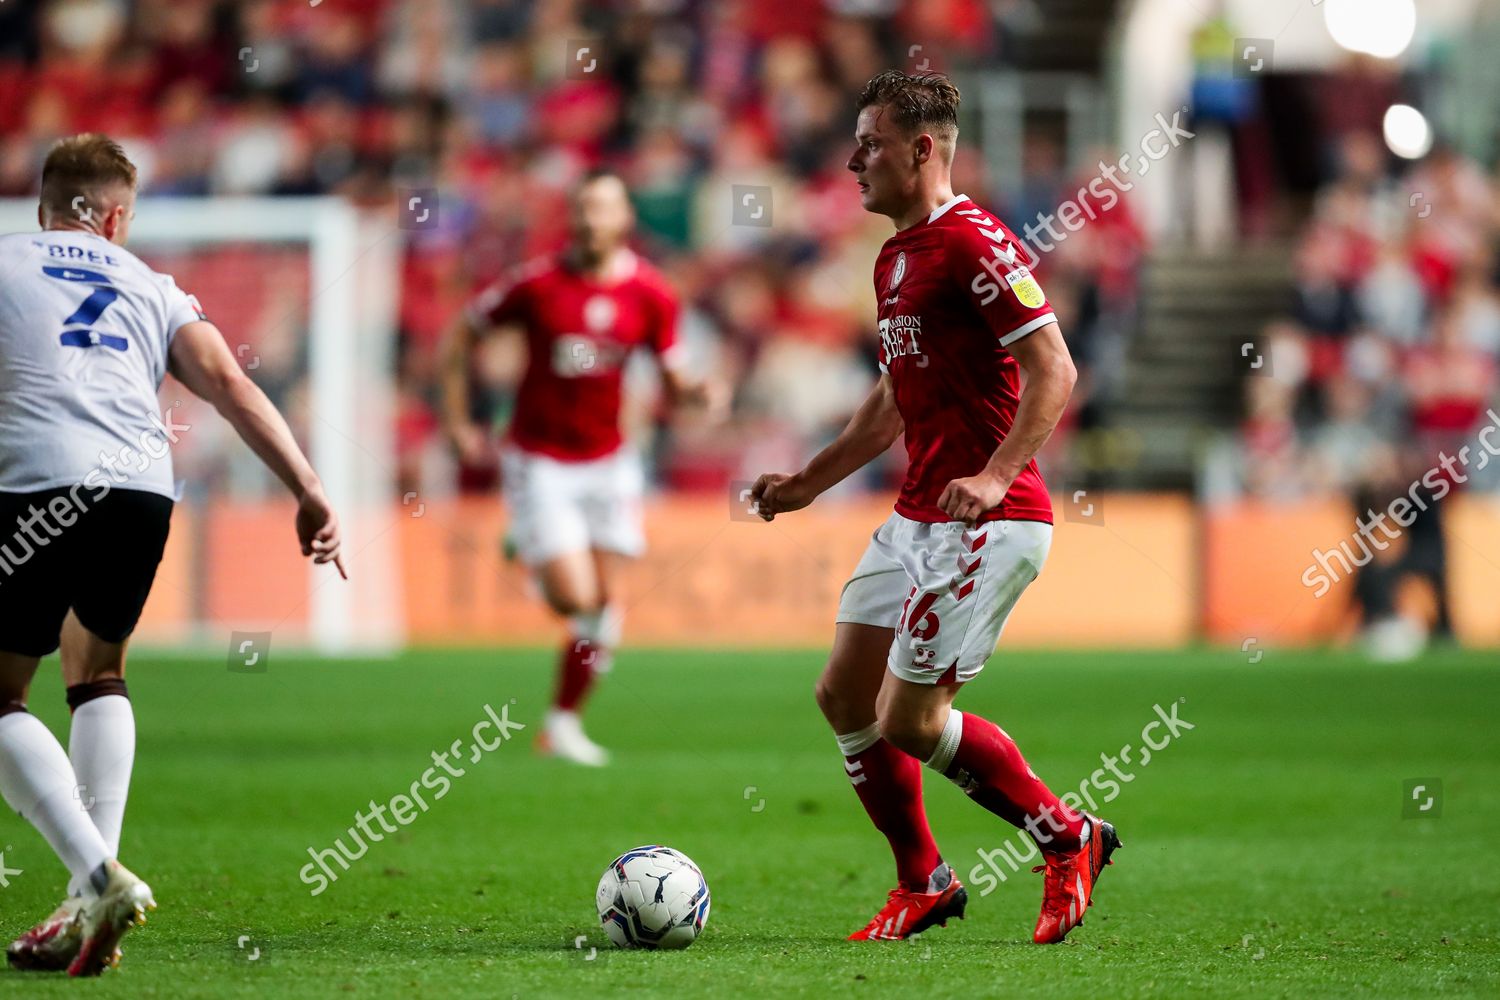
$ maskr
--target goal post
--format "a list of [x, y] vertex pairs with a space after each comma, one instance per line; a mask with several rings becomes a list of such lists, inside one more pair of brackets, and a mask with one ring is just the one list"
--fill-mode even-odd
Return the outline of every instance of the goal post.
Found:
[[[295, 548], [284, 491], [247, 460], [248, 452], [205, 407], [191, 410], [192, 420], [221, 426], [193, 439], [191, 460], [179, 461], [178, 477], [188, 479], [184, 505], [216, 523], [217, 532], [197, 527], [193, 552], [182, 556], [187, 591], [172, 602], [181, 613], [146, 617], [140, 639], [147, 644], [217, 647], [234, 631], [273, 632], [277, 649], [304, 648], [331, 655], [387, 654], [403, 644], [398, 548], [394, 403], [396, 313], [402, 233], [388, 213], [366, 212], [334, 197], [214, 198], [144, 198], [137, 203], [127, 248], [197, 296], [249, 372], [288, 415], [341, 518], [351, 579], [345, 583], [330, 567], [297, 564], [305, 579], [288, 581], [292, 565], [279, 547]], [[37, 232], [35, 200], [0, 199], [0, 233]], [[262, 533], [271, 565], [222, 565], [226, 553], [259, 551]], [[240, 586], [233, 574], [280, 573], [280, 605], [276, 580]], [[283, 524], [254, 514], [256, 505], [281, 512]], [[195, 483], [194, 471], [212, 469], [213, 486]], [[261, 354], [278, 358], [276, 374], [261, 365]]]

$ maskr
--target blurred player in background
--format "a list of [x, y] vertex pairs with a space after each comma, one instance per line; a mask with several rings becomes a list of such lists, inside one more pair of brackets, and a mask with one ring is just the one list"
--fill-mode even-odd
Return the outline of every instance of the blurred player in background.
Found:
[[842, 434], [795, 475], [760, 476], [751, 493], [764, 520], [801, 508], [887, 450], [904, 431], [910, 467], [892, 516], [878, 528], [841, 597], [833, 651], [816, 691], [820, 706], [836, 733], [850, 779], [875, 826], [886, 835], [897, 862], [898, 885], [874, 919], [851, 939], [902, 939], [963, 913], [968, 894], [940, 855], [929, 828], [921, 796], [921, 763], [951, 779], [979, 805], [1032, 834], [1045, 858], [1044, 900], [1033, 938], [1038, 943], [1058, 942], [1084, 918], [1096, 880], [1119, 842], [1111, 825], [1069, 808], [1032, 772], [1011, 737], [990, 721], [951, 707], [961, 687], [979, 675], [1020, 595], [1041, 570], [1050, 546], [1053, 512], [1034, 457], [1060, 420], [1077, 376], [1055, 317], [1027, 263], [1020, 242], [991, 214], [951, 188], [951, 168], [957, 137], [958, 90], [940, 74], [909, 76], [892, 70], [872, 79], [859, 97], [855, 151], [849, 160], [865, 210], [890, 217], [896, 229], [875, 262], [882, 378]]
[[537, 579], [549, 607], [567, 622], [568, 634], [560, 653], [555, 698], [538, 739], [538, 750], [584, 765], [603, 766], [609, 755], [585, 735], [579, 713], [596, 676], [607, 671], [621, 632], [619, 577], [623, 562], [645, 550], [641, 506], [644, 478], [638, 457], [623, 441], [620, 425], [624, 367], [631, 353], [642, 346], [657, 356], [670, 404], [707, 405], [711, 394], [706, 383], [691, 381], [681, 372], [677, 340], [678, 299], [664, 277], [626, 245], [635, 219], [626, 186], [616, 174], [595, 170], [580, 183], [571, 198], [571, 242], [560, 254], [521, 267], [512, 277], [481, 292], [451, 329], [444, 373], [446, 431], [462, 460], [482, 465], [490, 446], [485, 432], [474, 424], [469, 392], [473, 351], [480, 339], [498, 328], [520, 328], [527, 339], [528, 359], [501, 456], [502, 485], [510, 511], [509, 539]]
[[[52, 915], [10, 945], [6, 957], [17, 968], [96, 975], [119, 960], [118, 942], [155, 904], [150, 887], [116, 861], [135, 749], [135, 723], [124, 679], [127, 641], [139, 620], [164, 549], [176, 492], [169, 443], [183, 427], [161, 418], [157, 392], [166, 372], [214, 406], [298, 500], [295, 527], [304, 554], [343, 570], [338, 519], [282, 416], [243, 372], [215, 325], [206, 321], [195, 300], [123, 248], [134, 212], [136, 171], [118, 145], [101, 135], [80, 135], [54, 146], [44, 165], [38, 217], [43, 233], [0, 235], [0, 712], [0, 795], [40, 831], [71, 873], [68, 897]], [[27, 707], [28, 688], [41, 658], [59, 649], [72, 721], [68, 752]]]

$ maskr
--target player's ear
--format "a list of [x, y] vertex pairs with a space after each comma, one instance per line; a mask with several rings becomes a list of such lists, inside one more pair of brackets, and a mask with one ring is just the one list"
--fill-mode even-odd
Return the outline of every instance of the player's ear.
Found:
[[932, 158], [935, 146], [935, 141], [930, 133], [922, 133], [917, 136], [914, 146], [914, 162], [918, 165], [925, 163]]
[[101, 234], [107, 239], [113, 242], [124, 242], [115, 238], [121, 234], [128, 218], [129, 210], [125, 205], [116, 204], [105, 215], [101, 229]]

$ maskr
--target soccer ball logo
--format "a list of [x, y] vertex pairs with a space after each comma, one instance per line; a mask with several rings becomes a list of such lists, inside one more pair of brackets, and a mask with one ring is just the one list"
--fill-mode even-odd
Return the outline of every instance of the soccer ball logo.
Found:
[[688, 857], [673, 849], [651, 844], [628, 851], [613, 861], [601, 877], [596, 894], [597, 909], [606, 934], [616, 946], [655, 949], [682, 949], [692, 943], [704, 927], [710, 911], [710, 893], [700, 870]]

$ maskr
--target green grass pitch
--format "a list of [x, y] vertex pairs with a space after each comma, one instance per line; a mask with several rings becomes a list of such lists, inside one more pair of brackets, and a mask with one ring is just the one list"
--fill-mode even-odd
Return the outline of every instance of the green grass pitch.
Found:
[[[127, 942], [124, 965], [94, 985], [0, 971], [0, 996], [251, 997], [884, 996], [1379, 996], [1500, 994], [1500, 873], [1495, 847], [1500, 808], [1500, 678], [1494, 654], [1443, 652], [1403, 667], [1373, 665], [1350, 655], [1269, 651], [1254, 665], [1241, 653], [1001, 653], [959, 702], [1003, 724], [1054, 788], [1074, 787], [1172, 703], [1192, 728], [1154, 756], [1101, 812], [1118, 825], [1125, 847], [1102, 880], [1086, 925], [1060, 947], [1030, 944], [1042, 878], [1023, 868], [982, 898], [970, 875], [980, 852], [1014, 842], [1014, 832], [929, 774], [929, 811], [943, 851], [973, 889], [967, 919], [903, 944], [852, 944], [842, 940], [878, 908], [894, 878], [884, 842], [867, 824], [810, 694], [820, 652], [659, 652], [627, 648], [596, 698], [591, 731], [616, 752], [615, 766], [592, 773], [534, 757], [529, 744], [551, 683], [548, 652], [414, 652], [392, 662], [329, 663], [272, 655], [266, 673], [229, 673], [221, 661], [137, 656], [130, 677], [141, 739], [121, 858], [152, 883], [161, 907]], [[650, 841], [681, 848], [701, 865], [713, 890], [713, 912], [702, 938], [684, 953], [608, 951], [592, 910], [600, 871], [617, 852]], [[453, 779], [450, 791], [315, 898], [298, 877], [310, 847], [329, 847], [368, 805], [409, 789], [440, 751], [513, 699], [508, 717], [529, 727]], [[40, 837], [10, 814], [0, 821], [10, 885], [0, 895], [7, 939], [57, 903], [65, 876]], [[45, 663], [31, 703], [58, 732], [67, 726], [54, 662]], [[1418, 818], [1404, 818], [1404, 780], [1441, 778], [1443, 798]]]

